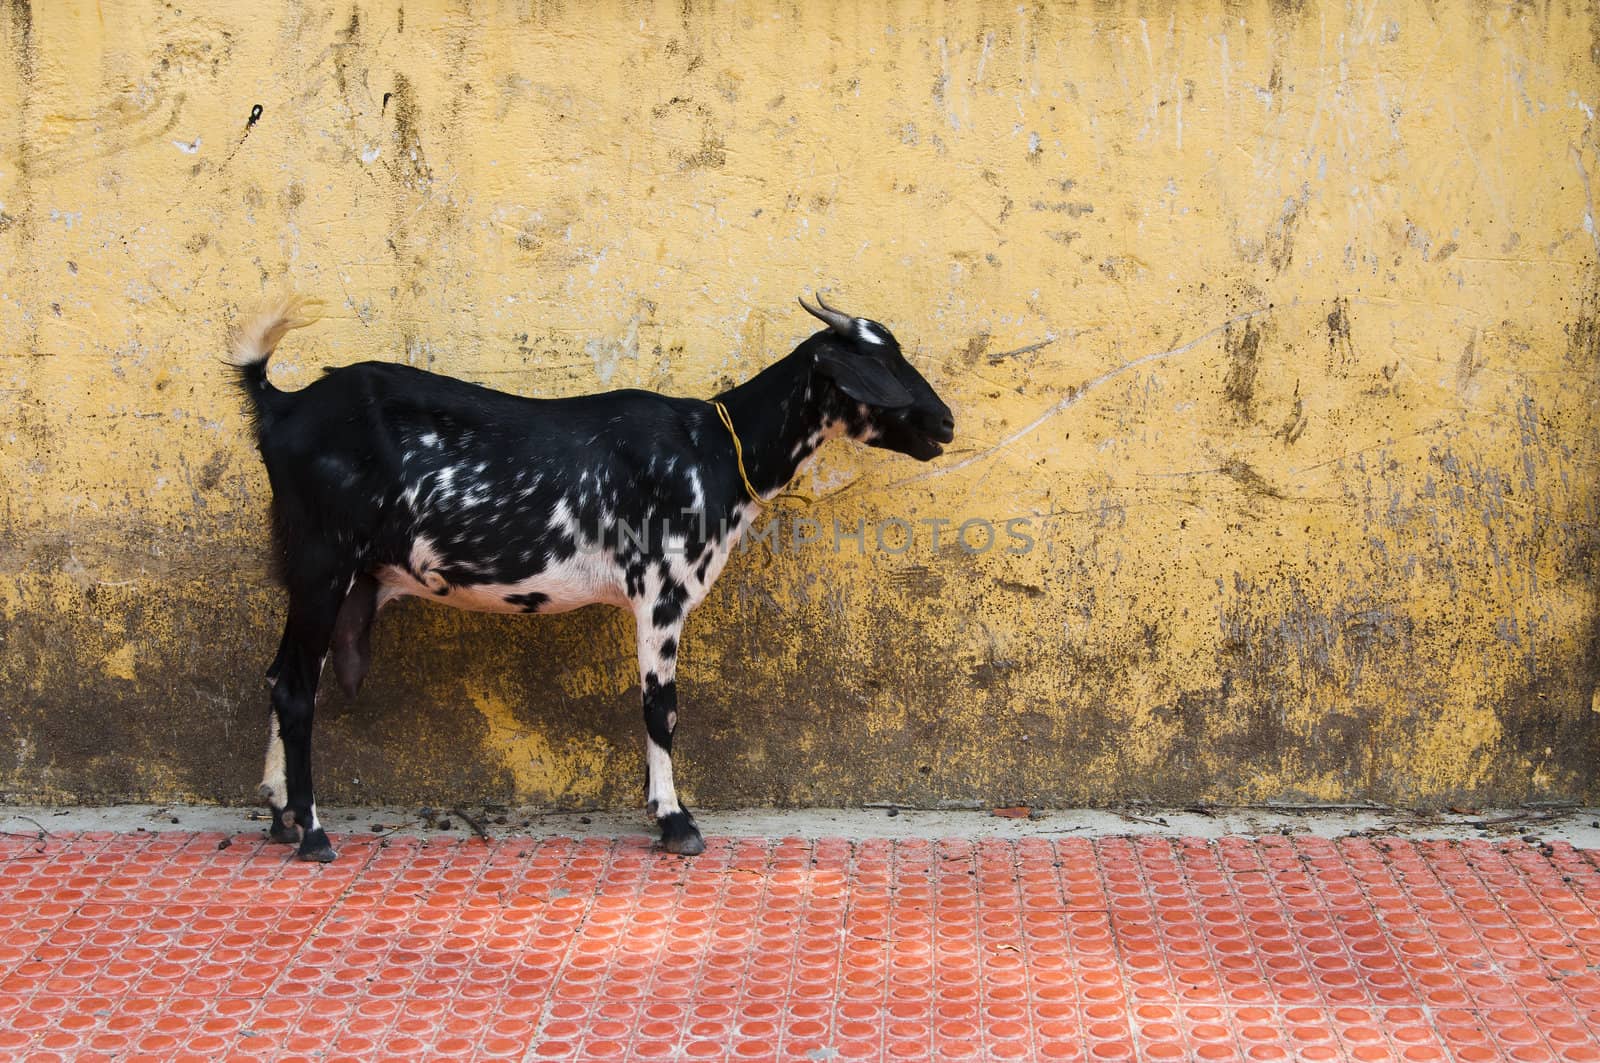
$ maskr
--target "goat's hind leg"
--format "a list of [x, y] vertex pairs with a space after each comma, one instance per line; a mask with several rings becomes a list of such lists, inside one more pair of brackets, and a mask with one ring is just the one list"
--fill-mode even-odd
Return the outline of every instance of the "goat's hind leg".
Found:
[[[304, 574], [291, 588], [288, 622], [271, 698], [277, 746], [269, 747], [268, 766], [270, 776], [276, 749], [282, 749], [282, 813], [275, 804], [280, 795], [276, 790], [267, 797], [274, 806], [274, 836], [298, 827], [301, 833], [297, 855], [302, 860], [329, 862], [336, 856], [317, 817], [312, 781], [311, 740], [317, 686], [333, 635], [337, 614], [351, 584], [350, 574], [309, 578]], [[269, 777], [264, 786], [277, 782], [276, 777]]]
[[259, 796], [267, 804], [271, 814], [269, 841], [281, 844], [294, 844], [300, 840], [300, 831], [293, 825], [292, 818], [286, 822], [287, 786], [285, 767], [285, 748], [279, 732], [278, 716], [275, 708], [269, 708], [269, 735], [262, 781], [259, 788]]
[[[300, 839], [300, 830], [283, 818], [287, 797], [287, 786], [285, 774], [285, 751], [280, 735], [276, 710], [269, 705], [269, 733], [262, 779], [259, 789], [259, 796], [267, 805], [271, 814], [269, 841], [281, 844], [296, 844]], [[277, 653], [266, 675], [269, 690], [275, 686], [283, 665], [289, 641], [289, 633], [287, 625]]]
[[[347, 696], [354, 699], [370, 664], [370, 629], [377, 610], [377, 582], [364, 572], [350, 581], [349, 589], [338, 609], [330, 635], [336, 675]], [[270, 841], [286, 844], [301, 842], [315, 820], [314, 803], [304, 818], [288, 811], [287, 750], [281, 733], [277, 698], [269, 711], [269, 739], [260, 794], [271, 810]], [[268, 684], [275, 690], [288, 661], [302, 658], [304, 649], [295, 639], [297, 632], [292, 619], [286, 626], [276, 657], [267, 674]], [[334, 855], [324, 836], [322, 846], [311, 845], [311, 854], [302, 845], [301, 858], [331, 860]], [[321, 666], [320, 659], [312, 680], [311, 697], [313, 703]], [[319, 624], [314, 620], [309, 626], [313, 630], [297, 634], [314, 634]]]

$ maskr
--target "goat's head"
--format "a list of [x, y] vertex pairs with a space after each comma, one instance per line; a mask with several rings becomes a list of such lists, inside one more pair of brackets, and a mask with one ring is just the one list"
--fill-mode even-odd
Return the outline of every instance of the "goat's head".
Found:
[[889, 449], [925, 461], [943, 454], [943, 445], [952, 441], [955, 423], [950, 409], [904, 356], [898, 342], [885, 326], [865, 318], [853, 317], [829, 306], [818, 295], [816, 308], [800, 300], [802, 307], [828, 325], [828, 331], [816, 334], [814, 369], [864, 412], [864, 420], [858, 424], [851, 418], [850, 435], [869, 445]]

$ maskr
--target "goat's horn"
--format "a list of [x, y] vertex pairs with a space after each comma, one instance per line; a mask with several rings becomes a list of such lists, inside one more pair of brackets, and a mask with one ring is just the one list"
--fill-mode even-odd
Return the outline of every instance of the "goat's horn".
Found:
[[833, 313], [838, 314], [852, 320], [851, 316], [827, 304], [819, 292], [815, 294], [815, 299], [819, 306]]
[[799, 300], [801, 306], [809, 313], [826, 323], [834, 332], [847, 337], [853, 334], [854, 326], [853, 318], [848, 315], [829, 306], [817, 295], [818, 308], [807, 303], [802, 295]]

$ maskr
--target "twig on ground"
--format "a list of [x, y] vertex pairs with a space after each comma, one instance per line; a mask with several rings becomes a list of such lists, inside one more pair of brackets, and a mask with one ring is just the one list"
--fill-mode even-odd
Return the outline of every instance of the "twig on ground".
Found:
[[31, 817], [23, 815], [15, 815], [11, 818], [25, 821], [33, 825], [36, 829], [36, 833], [6, 831], [0, 832], [2, 836], [32, 839], [38, 843], [35, 852], [44, 852], [48, 843], [48, 839], [53, 837], [52, 833], [36, 820]]
[[1120, 810], [1111, 810], [1115, 814], [1125, 819], [1136, 822], [1166, 827], [1170, 825], [1165, 819], [1158, 819], [1146, 817]]
[[390, 826], [379, 823], [370, 824], [369, 828], [372, 833], [380, 837], [384, 837], [416, 825], [422, 821], [413, 819]]
[[490, 841], [490, 836], [482, 825], [473, 817], [458, 807], [452, 807], [448, 812], [462, 818], [479, 838], [486, 841]]
[[1279, 802], [1238, 806], [1232, 811], [1263, 811], [1302, 814], [1314, 814], [1326, 812], [1382, 812], [1393, 813], [1404, 811], [1393, 806], [1375, 802], [1325, 803], [1294, 803]]
[[1523, 812], [1473, 821], [1467, 825], [1471, 827], [1478, 828], [1511, 823], [1548, 821], [1553, 819], [1562, 818], [1563, 813], [1552, 811], [1550, 812]]
[[47, 838], [53, 836], [51, 832], [36, 820], [26, 815], [17, 815], [13, 818], [23, 820], [34, 825], [38, 831], [38, 840], [43, 841]]
[[37, 852], [43, 852], [47, 843], [45, 838], [37, 833], [25, 832], [0, 831], [0, 836], [27, 839], [37, 842], [39, 846], [34, 850]]

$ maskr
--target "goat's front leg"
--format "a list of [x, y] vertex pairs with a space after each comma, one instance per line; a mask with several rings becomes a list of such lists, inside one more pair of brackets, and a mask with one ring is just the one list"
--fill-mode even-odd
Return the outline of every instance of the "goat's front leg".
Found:
[[675, 673], [677, 651], [684, 618], [681, 608], [674, 603], [649, 603], [635, 611], [644, 720], [646, 729], [647, 810], [654, 816], [661, 831], [662, 846], [669, 852], [688, 856], [703, 853], [705, 845], [690, 813], [679, 803], [673, 781], [671, 747], [678, 718]]

